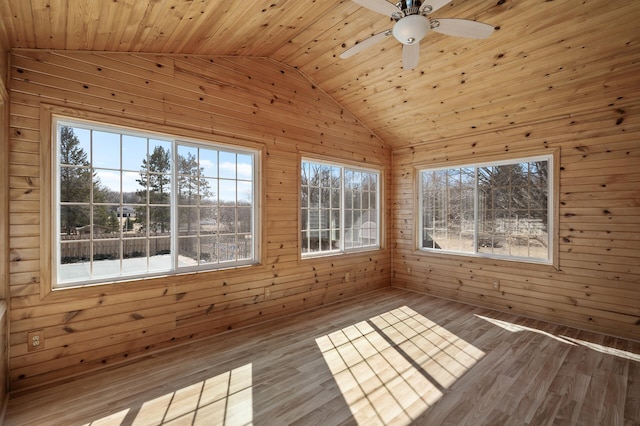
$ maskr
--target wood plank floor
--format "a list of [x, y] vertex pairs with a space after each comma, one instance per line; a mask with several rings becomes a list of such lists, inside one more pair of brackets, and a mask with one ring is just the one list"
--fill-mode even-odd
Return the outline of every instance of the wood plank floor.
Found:
[[258, 425], [418, 424], [423, 425], [640, 425], [640, 343], [604, 336], [395, 289], [385, 289], [306, 313], [228, 333], [62, 382], [11, 394], [4, 425]]

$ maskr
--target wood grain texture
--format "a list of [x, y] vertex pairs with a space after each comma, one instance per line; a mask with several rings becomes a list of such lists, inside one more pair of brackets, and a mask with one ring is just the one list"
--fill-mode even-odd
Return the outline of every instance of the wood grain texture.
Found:
[[[353, 255], [300, 260], [298, 244], [298, 151], [339, 161], [366, 162], [384, 173], [386, 193], [390, 195], [390, 149], [353, 117], [296, 70], [268, 59], [38, 51], [13, 51], [11, 74], [10, 161], [11, 283], [11, 380], [14, 390], [82, 372], [184, 342], [304, 310], [390, 284], [390, 252], [388, 248]], [[50, 172], [39, 166], [45, 157], [48, 139], [46, 118], [53, 112], [225, 143], [242, 144], [263, 150], [263, 263], [257, 266], [57, 292], [50, 291], [47, 243], [48, 211]], [[33, 329], [45, 330], [45, 350], [27, 352], [26, 334]], [[265, 297], [265, 287], [270, 289], [270, 297]]]
[[554, 424], [571, 425], [594, 424], [621, 425], [640, 423], [640, 343], [517, 316], [397, 289], [386, 288], [314, 310], [201, 340], [118, 366], [28, 390], [12, 392], [4, 425], [66, 424], [155, 425], [182, 423], [199, 425], [224, 424], [398, 424], [439, 425]]
[[[506, 129], [498, 135], [489, 133], [483, 136], [454, 137], [442, 142], [430, 142], [394, 151], [394, 274], [393, 285], [470, 303], [635, 339], [640, 336], [640, 293], [636, 290], [640, 278], [640, 246], [638, 240], [640, 233], [639, 175], [635, 171], [640, 163], [640, 117], [634, 109], [622, 112], [615, 101], [610, 107], [579, 117], [549, 121], [543, 125]], [[416, 170], [435, 164], [463, 164], [486, 158], [493, 158], [525, 152], [541, 154], [559, 149], [559, 213], [557, 218], [558, 252], [557, 267], [457, 256], [449, 256], [417, 251], [415, 228], [417, 224], [414, 191]], [[494, 277], [500, 280], [500, 291], [491, 289]], [[495, 146], [496, 137], [503, 142], [504, 146]], [[624, 116], [624, 122], [619, 122], [616, 116]], [[626, 103], [635, 103], [634, 99], [626, 99]]]
[[9, 144], [9, 101], [7, 89], [7, 78], [9, 41], [4, 25], [0, 22], [0, 260], [0, 308], [0, 420], [4, 414], [8, 393], [9, 362], [8, 337], [9, 318], [7, 297], [9, 293], [10, 267], [7, 261], [10, 255], [9, 242], [10, 237], [9, 202], [10, 198], [9, 181], [9, 155], [10, 151]]
[[[11, 321], [12, 382], [25, 386], [79, 372], [179, 342], [313, 306], [388, 283], [424, 292], [630, 338], [640, 337], [640, 267], [639, 140], [640, 81], [638, 77], [640, 8], [636, 0], [544, 1], [540, 0], [452, 1], [433, 15], [476, 20], [495, 26], [496, 32], [487, 40], [466, 40], [430, 32], [422, 45], [420, 65], [412, 72], [401, 69], [400, 46], [391, 39], [345, 61], [337, 55], [370, 35], [389, 27], [389, 19], [344, 0], [197, 1], [133, 0], [95, 2], [84, 0], [0, 0], [0, 80], [5, 83], [11, 61], [10, 98], [9, 140], [10, 162], [2, 168], [8, 170], [9, 223], [0, 229], [10, 239]], [[230, 138], [264, 147], [266, 166], [265, 268], [258, 270], [208, 275], [182, 281], [167, 279], [130, 285], [131, 300], [118, 291], [41, 301], [41, 228], [41, 201], [49, 194], [42, 189], [50, 180], [40, 172], [41, 131], [40, 104], [107, 114], [117, 120], [135, 120], [193, 136]], [[427, 255], [415, 251], [414, 167], [450, 161], [467, 161], [520, 151], [541, 152], [560, 149], [558, 244], [558, 269], [512, 263]], [[299, 151], [381, 166], [386, 172], [388, 248], [373, 256], [355, 256], [347, 260], [298, 262], [298, 233], [292, 221], [297, 197], [293, 168]], [[51, 337], [50, 350], [24, 355], [26, 332], [43, 327]], [[278, 299], [261, 301], [260, 289], [269, 284]], [[573, 416], [564, 404], [557, 408], [551, 400], [545, 408]], [[501, 292], [489, 289], [494, 276], [501, 280]], [[357, 279], [345, 286], [341, 278], [347, 271]], [[504, 414], [496, 410], [490, 417], [500, 424]]]
[[217, 0], [178, 3], [170, 0], [124, 0], [94, 4], [85, 0], [34, 1], [6, 0], [0, 3], [0, 42], [4, 36], [11, 48], [162, 53], [272, 58], [301, 71], [387, 143], [395, 147], [406, 147], [422, 142], [472, 134], [482, 134], [600, 109], [615, 101], [624, 110], [618, 97], [636, 96], [640, 90], [636, 76], [640, 51], [637, 27], [640, 9], [634, 0], [591, 0], [577, 4], [565, 1], [515, 0], [487, 1], [456, 0], [436, 11], [431, 18], [460, 18], [485, 22], [497, 29], [487, 40], [471, 40], [429, 32], [421, 45], [421, 58], [416, 70], [403, 70], [401, 66], [401, 45], [391, 37], [366, 51], [343, 61], [338, 57], [343, 51], [366, 38], [391, 26], [389, 18], [370, 11], [350, 1], [279, 0], [275, 1], [231, 2]]

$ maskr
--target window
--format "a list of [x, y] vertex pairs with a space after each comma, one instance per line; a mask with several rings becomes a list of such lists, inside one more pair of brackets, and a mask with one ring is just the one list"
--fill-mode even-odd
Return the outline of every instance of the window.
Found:
[[301, 169], [301, 224], [302, 254], [307, 255], [333, 253], [380, 248], [379, 214], [380, 190], [379, 186], [380, 174], [376, 171], [342, 166], [337, 164], [322, 163], [303, 159]]
[[108, 282], [169, 273], [206, 270], [257, 263], [257, 151], [185, 140], [82, 121], [59, 118], [54, 120], [56, 147], [55, 162], [56, 178], [54, 192], [55, 231], [54, 256], [57, 260], [55, 286], [65, 287], [90, 283]]
[[544, 263], [550, 263], [552, 259], [552, 180], [552, 155], [492, 163], [458, 167], [454, 168], [421, 170], [419, 174], [419, 223], [420, 235], [419, 248], [490, 257], [521, 260]]

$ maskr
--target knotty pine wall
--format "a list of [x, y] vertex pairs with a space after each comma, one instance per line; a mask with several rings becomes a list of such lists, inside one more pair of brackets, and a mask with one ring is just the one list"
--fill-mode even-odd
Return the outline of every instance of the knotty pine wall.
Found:
[[[469, 136], [438, 140], [393, 151], [394, 217], [393, 286], [554, 322], [632, 339], [640, 341], [640, 93], [637, 86], [621, 86], [610, 80], [612, 90], [608, 97], [600, 97], [601, 108], [582, 114], [568, 114], [532, 124]], [[499, 158], [505, 155], [541, 154], [559, 151], [558, 267], [419, 252], [415, 250], [416, 200], [415, 185], [416, 169], [434, 164], [472, 163], [478, 159]], [[492, 284], [495, 278], [500, 280], [500, 290], [494, 290]]]
[[[296, 70], [269, 59], [196, 57], [16, 50], [11, 53], [10, 88], [11, 259], [10, 290], [11, 311], [10, 358], [11, 389], [19, 389], [80, 373], [167, 347], [326, 304], [390, 285], [390, 249], [348, 255], [300, 260], [298, 244], [299, 154], [379, 167], [385, 177], [384, 194], [390, 194], [390, 149]], [[43, 296], [40, 292], [50, 284], [41, 280], [40, 245], [48, 242], [40, 233], [41, 218], [40, 204], [42, 191], [46, 191], [50, 177], [40, 175], [40, 142], [46, 139], [40, 130], [43, 104], [111, 116], [116, 123], [123, 119], [140, 121], [142, 128], [160, 129], [193, 137], [230, 140], [263, 148], [263, 237], [263, 265], [250, 267], [57, 292]], [[27, 332], [44, 329], [44, 349], [27, 352]], [[384, 201], [383, 221], [390, 219], [388, 199]], [[269, 288], [271, 297], [265, 297], [265, 288]]]
[[9, 279], [8, 249], [9, 245], [9, 170], [8, 115], [9, 108], [8, 104], [7, 81], [9, 41], [4, 26], [0, 22], [0, 419], [4, 418], [4, 412], [6, 408], [8, 384], [8, 305], [6, 299], [8, 293]]

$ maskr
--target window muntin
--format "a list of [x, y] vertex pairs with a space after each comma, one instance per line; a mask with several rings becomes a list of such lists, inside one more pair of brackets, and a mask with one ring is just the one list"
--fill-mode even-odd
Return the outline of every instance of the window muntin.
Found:
[[59, 118], [54, 120], [56, 146], [55, 163], [56, 177], [54, 195], [55, 228], [54, 255], [56, 262], [55, 287], [64, 287], [122, 280], [168, 273], [213, 269], [257, 263], [257, 192], [255, 183], [258, 152], [229, 146], [200, 143], [81, 121]]
[[301, 223], [302, 255], [307, 256], [380, 248], [379, 223], [380, 173], [377, 171], [303, 159], [301, 166]]
[[514, 160], [444, 169], [421, 170], [419, 174], [419, 209], [419, 247], [423, 249], [543, 263], [551, 263], [552, 259], [552, 185], [552, 156], [542, 156]]

